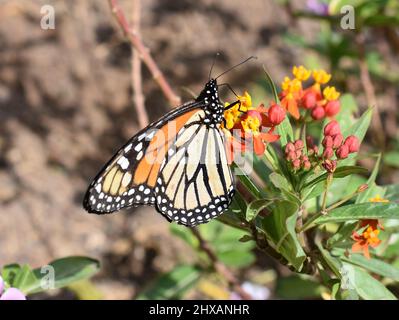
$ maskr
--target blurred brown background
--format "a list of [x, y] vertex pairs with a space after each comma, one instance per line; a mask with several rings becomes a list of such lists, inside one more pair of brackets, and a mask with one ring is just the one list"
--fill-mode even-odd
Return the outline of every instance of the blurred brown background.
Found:
[[[131, 49], [115, 21], [106, 0], [62, 1], [1, 0], [0, 5], [0, 265], [12, 262], [27, 263], [38, 266], [65, 255], [87, 255], [100, 259], [104, 268], [95, 280], [107, 298], [131, 298], [144, 283], [160, 272], [168, 270], [178, 261], [191, 259], [189, 248], [168, 233], [168, 223], [151, 208], [132, 209], [113, 215], [102, 216], [90, 215], [83, 210], [81, 203], [86, 188], [91, 179], [119, 146], [139, 129], [132, 101], [131, 78]], [[265, 63], [273, 77], [279, 83], [294, 63], [303, 64], [304, 50], [285, 46], [280, 36], [289, 28], [294, 28], [309, 40], [318, 34], [318, 23], [307, 20], [292, 24], [286, 10], [271, 0], [168, 1], [144, 0], [142, 4], [141, 26], [143, 39], [172, 86], [186, 101], [189, 97], [181, 88], [186, 86], [197, 93], [205, 82], [215, 53], [222, 53], [215, 67], [216, 74], [250, 55], [257, 55], [258, 59], [230, 73], [224, 78], [239, 92], [264, 75], [261, 66]], [[169, 109], [168, 103], [143, 65], [145, 103], [150, 119], [155, 120]], [[40, 25], [40, 9], [45, 3], [55, 7], [55, 30], [41, 30]], [[131, 18], [131, 0], [121, 1], [127, 17]], [[384, 105], [394, 105], [395, 95], [386, 94]], [[294, 1], [293, 6], [304, 6], [304, 1]], [[396, 121], [386, 129], [396, 131]], [[223, 98], [232, 98], [226, 90]], [[364, 97], [359, 95], [359, 103], [364, 102]]]

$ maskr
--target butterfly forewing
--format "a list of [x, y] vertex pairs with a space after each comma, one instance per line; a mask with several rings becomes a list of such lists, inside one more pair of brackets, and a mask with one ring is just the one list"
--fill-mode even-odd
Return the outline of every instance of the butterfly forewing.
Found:
[[197, 112], [198, 103], [192, 102], [181, 107], [185, 112], [181, 114], [174, 110], [164, 116], [164, 118], [150, 125], [131, 138], [115, 155], [92, 182], [85, 196], [83, 204], [86, 210], [92, 213], [111, 213], [126, 207], [137, 205], [153, 205], [155, 200], [154, 188], [158, 174], [159, 169], [165, 157], [165, 153], [175, 138], [176, 132], [179, 128], [183, 126], [190, 117]]

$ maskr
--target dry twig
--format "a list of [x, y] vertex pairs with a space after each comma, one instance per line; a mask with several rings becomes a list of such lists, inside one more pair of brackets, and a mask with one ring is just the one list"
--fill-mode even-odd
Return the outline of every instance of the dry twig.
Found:
[[[145, 107], [145, 100], [143, 92], [142, 83], [142, 77], [141, 62], [139, 54], [132, 44], [132, 68], [131, 73], [134, 105], [135, 105], [139, 123], [140, 127], [143, 128], [147, 126], [149, 122], [148, 116]], [[141, 0], [133, 0], [132, 17], [132, 25], [138, 36], [140, 36], [141, 5]]]
[[175, 94], [171, 87], [167, 81], [151, 55], [148, 48], [145, 46], [135, 30], [131, 28], [117, 0], [109, 0], [112, 11], [116, 18], [124, 33], [129, 39], [132, 44], [139, 54], [141, 59], [145, 64], [151, 73], [153, 77], [158, 84], [166, 98], [170, 101], [171, 104], [175, 106], [180, 104], [181, 101], [179, 96]]

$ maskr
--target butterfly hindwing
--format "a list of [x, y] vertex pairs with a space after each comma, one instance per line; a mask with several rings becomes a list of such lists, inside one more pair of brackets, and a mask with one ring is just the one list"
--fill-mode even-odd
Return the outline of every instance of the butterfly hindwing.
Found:
[[224, 212], [228, 207], [234, 194], [232, 174], [227, 164], [227, 159], [220, 130], [216, 128], [212, 128], [199, 124], [193, 124], [183, 127], [178, 135], [175, 143], [169, 151], [162, 165], [155, 190], [156, 196], [156, 208], [169, 219], [188, 226], [193, 226], [197, 224], [206, 222]]

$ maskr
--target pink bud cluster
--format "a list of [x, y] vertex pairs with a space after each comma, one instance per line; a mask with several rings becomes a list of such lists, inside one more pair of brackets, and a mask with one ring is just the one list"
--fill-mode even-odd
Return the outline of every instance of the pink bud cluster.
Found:
[[[352, 135], [347, 137], [345, 140], [341, 132], [339, 124], [337, 121], [333, 120], [326, 125], [324, 129], [324, 137], [322, 141], [322, 144], [324, 148], [322, 156], [323, 160], [322, 164], [325, 169], [330, 172], [335, 171], [337, 164], [337, 160], [339, 160], [347, 158], [349, 154], [357, 152], [359, 150], [360, 144], [358, 138]], [[336, 161], [331, 159], [335, 155], [337, 159]]]
[[308, 170], [311, 168], [311, 162], [310, 162], [308, 157], [304, 152], [304, 144], [302, 140], [299, 139], [294, 142], [290, 142], [286, 145], [285, 150], [285, 156], [287, 160], [291, 164], [292, 168], [296, 171], [301, 169]]

